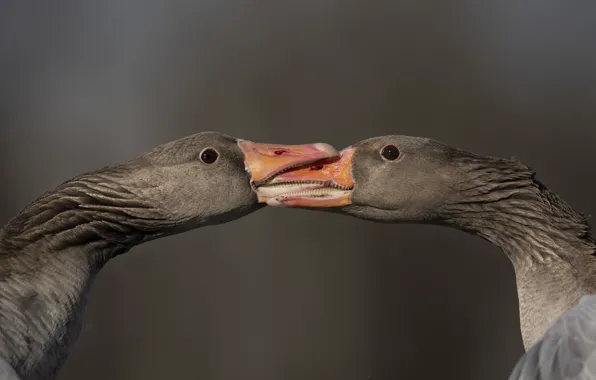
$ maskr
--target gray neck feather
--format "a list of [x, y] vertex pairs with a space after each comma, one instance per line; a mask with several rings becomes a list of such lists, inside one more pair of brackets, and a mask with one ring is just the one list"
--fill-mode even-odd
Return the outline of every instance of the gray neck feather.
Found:
[[53, 378], [64, 361], [81, 328], [81, 321], [86, 295], [96, 274], [108, 260], [142, 242], [159, 236], [169, 224], [164, 217], [147, 203], [135, 195], [122, 179], [133, 167], [121, 165], [74, 178], [42, 196], [26, 207], [0, 231], [0, 357], [5, 357], [24, 379]]
[[456, 184], [458, 198], [446, 204], [440, 211], [440, 222], [477, 235], [500, 247], [512, 261], [515, 270], [520, 307], [521, 330], [526, 349], [532, 346], [556, 320], [576, 304], [582, 295], [596, 293], [596, 245], [590, 233], [590, 227], [585, 217], [575, 211], [554, 193], [534, 178], [534, 172], [518, 161], [463, 155], [457, 158], [459, 166], [463, 169], [461, 181]]
[[465, 168], [460, 182], [455, 185], [458, 193], [457, 199], [446, 204], [440, 211], [442, 221], [453, 226], [476, 234], [488, 240], [501, 248], [516, 265], [524, 263], [543, 262], [555, 257], [572, 261], [579, 255], [595, 255], [596, 247], [590, 233], [590, 227], [585, 217], [575, 211], [556, 194], [548, 189], [534, 177], [534, 172], [526, 166], [516, 161], [470, 155], [458, 157], [460, 167]]

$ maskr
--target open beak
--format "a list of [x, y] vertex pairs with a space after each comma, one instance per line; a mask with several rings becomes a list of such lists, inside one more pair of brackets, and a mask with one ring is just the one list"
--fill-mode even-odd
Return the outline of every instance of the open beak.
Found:
[[268, 205], [275, 206], [317, 208], [341, 207], [351, 204], [351, 195], [354, 188], [354, 181], [352, 171], [354, 148], [348, 147], [340, 152], [340, 157], [317, 161], [307, 166], [303, 166], [287, 171], [275, 176], [271, 180], [267, 181], [256, 188], [260, 200], [266, 201]]
[[264, 197], [262, 193], [258, 191], [259, 187], [269, 181], [276, 176], [289, 170], [309, 165], [320, 160], [339, 159], [339, 152], [329, 144], [320, 143], [297, 145], [284, 145], [256, 143], [244, 140], [240, 140], [238, 144], [244, 155], [246, 169], [250, 176], [251, 184], [257, 193], [260, 203], [266, 203], [270, 198]]

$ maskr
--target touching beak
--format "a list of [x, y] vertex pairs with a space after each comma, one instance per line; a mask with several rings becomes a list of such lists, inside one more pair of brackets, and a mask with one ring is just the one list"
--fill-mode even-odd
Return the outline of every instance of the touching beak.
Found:
[[351, 197], [354, 187], [354, 181], [352, 172], [353, 158], [355, 148], [349, 147], [340, 152], [340, 157], [315, 162], [307, 167], [302, 167], [281, 173], [257, 189], [260, 199], [267, 199], [267, 203], [272, 206], [315, 208], [341, 207], [352, 204]]
[[[240, 140], [238, 144], [244, 155], [246, 169], [250, 176], [250, 181], [254, 188], [266, 182], [277, 175], [291, 169], [309, 165], [320, 160], [339, 159], [339, 152], [329, 144], [320, 143], [297, 145], [284, 145], [256, 143], [244, 140]], [[260, 203], [265, 203], [268, 199], [262, 199], [258, 193]]]

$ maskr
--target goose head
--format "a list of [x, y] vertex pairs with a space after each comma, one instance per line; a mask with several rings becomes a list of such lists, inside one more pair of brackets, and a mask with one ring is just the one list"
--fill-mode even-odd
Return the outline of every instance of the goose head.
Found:
[[459, 204], [475, 196], [473, 189], [476, 184], [481, 195], [483, 186], [492, 187], [505, 176], [509, 180], [531, 181], [532, 172], [525, 166], [516, 161], [480, 156], [426, 138], [397, 135], [390, 135], [366, 139], [341, 150], [340, 157], [314, 163], [308, 167], [287, 171], [263, 184], [257, 191], [268, 196], [267, 203], [273, 206], [314, 208], [344, 213], [364, 219], [391, 222], [427, 222], [440, 221], [445, 215], [445, 210], [451, 205]]
[[[85, 203], [100, 203], [83, 205], [91, 209], [120, 206], [119, 212], [126, 214], [127, 222], [143, 225], [142, 229], [152, 229], [166, 233], [175, 233], [205, 225], [218, 224], [233, 220], [263, 207], [267, 203], [256, 190], [260, 184], [285, 171], [323, 159], [338, 157], [339, 153], [331, 146], [323, 143], [292, 145], [258, 143], [236, 138], [218, 132], [202, 132], [164, 144], [124, 164], [105, 168], [88, 176], [82, 176], [81, 181], [97, 183], [96, 185], [87, 185], [86, 196], [97, 194], [98, 202], [90, 201]], [[72, 180], [67, 186], [73, 187]]]

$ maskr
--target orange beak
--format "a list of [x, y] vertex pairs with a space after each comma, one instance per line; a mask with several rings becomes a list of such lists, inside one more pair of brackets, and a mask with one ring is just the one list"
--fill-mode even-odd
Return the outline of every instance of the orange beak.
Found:
[[259, 199], [265, 200], [269, 205], [274, 206], [318, 208], [339, 207], [351, 204], [351, 196], [354, 186], [354, 181], [352, 171], [354, 148], [349, 147], [340, 152], [341, 157], [317, 161], [308, 166], [304, 166], [284, 172], [257, 188]]
[[[238, 144], [245, 157], [245, 166], [251, 178], [251, 184], [256, 188], [282, 172], [295, 168], [306, 166], [320, 160], [333, 159], [339, 158], [339, 152], [329, 144], [320, 143], [297, 145], [286, 145], [255, 143], [243, 140], [239, 140]], [[262, 199], [259, 195], [259, 202], [264, 203], [269, 199]]]

